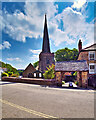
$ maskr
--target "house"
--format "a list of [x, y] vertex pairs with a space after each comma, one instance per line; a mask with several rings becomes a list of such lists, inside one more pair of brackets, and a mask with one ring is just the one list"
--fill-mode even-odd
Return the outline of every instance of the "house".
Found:
[[[67, 72], [73, 72], [77, 71], [79, 73], [77, 77], [79, 85], [80, 87], [81, 83], [83, 87], [87, 87], [87, 84], [88, 80], [87, 82], [88, 78], [88, 65], [86, 61], [87, 60], [80, 60], [76, 61], [70, 61], [56, 62], [55, 66], [56, 76], [56, 80], [59, 86], [63, 85], [62, 84], [62, 81], [65, 79], [64, 76], [66, 73]], [[82, 73], [82, 77], [81, 75]]]
[[82, 49], [82, 43], [80, 39], [78, 44], [79, 52], [78, 60], [86, 60], [87, 62], [89, 71], [88, 76], [88, 81], [89, 85], [90, 85], [94, 84], [94, 80], [95, 82], [95, 86], [96, 84], [96, 80], [95, 81], [96, 78], [95, 79], [96, 73], [96, 43], [92, 45]]
[[37, 71], [36, 70], [31, 63], [30, 63], [23, 72], [22, 76], [23, 74], [23, 77], [33, 77], [33, 72]]

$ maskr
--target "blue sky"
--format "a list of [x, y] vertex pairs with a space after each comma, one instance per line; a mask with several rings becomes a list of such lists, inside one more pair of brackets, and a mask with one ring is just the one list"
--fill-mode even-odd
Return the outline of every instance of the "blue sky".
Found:
[[9, 63], [18, 69], [25, 69], [25, 68], [29, 63], [33, 63], [37, 61], [39, 58], [39, 53], [41, 52], [43, 39], [42, 40], [43, 35], [44, 23], [44, 14], [47, 13], [47, 19], [48, 27], [50, 42], [51, 52], [54, 52], [59, 49], [67, 47], [71, 49], [73, 48], [77, 48], [78, 44], [78, 40], [81, 39], [83, 43], [83, 47], [89, 46], [90, 45], [94, 43], [94, 2], [86, 2], [86, 0], [77, 0], [73, 2], [2, 2], [2, 8], [0, 11], [0, 30], [2, 30], [2, 43], [0, 43], [0, 54], [2, 50], [2, 59], [0, 59], [6, 63]]

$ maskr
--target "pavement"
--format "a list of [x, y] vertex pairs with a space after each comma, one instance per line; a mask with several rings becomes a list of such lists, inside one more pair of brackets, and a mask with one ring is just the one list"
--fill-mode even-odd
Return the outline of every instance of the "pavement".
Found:
[[2, 103], [2, 118], [94, 118], [94, 90], [86, 90], [74, 89], [56, 88], [49, 87], [37, 85], [20, 83], [5, 82], [1, 82], [0, 85], [2, 88], [2, 99], [0, 99], [0, 103]]

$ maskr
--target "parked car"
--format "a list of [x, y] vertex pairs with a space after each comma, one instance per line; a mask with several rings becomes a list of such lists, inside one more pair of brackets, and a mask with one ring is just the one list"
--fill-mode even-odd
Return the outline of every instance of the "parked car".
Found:
[[69, 87], [73, 87], [73, 86], [72, 82], [69, 82]]

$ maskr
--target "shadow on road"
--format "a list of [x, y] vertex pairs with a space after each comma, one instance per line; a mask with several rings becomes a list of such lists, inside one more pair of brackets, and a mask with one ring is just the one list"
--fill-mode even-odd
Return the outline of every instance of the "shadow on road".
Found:
[[17, 82], [10, 82], [6, 83], [0, 83], [0, 85], [12, 84], [15, 84]]

